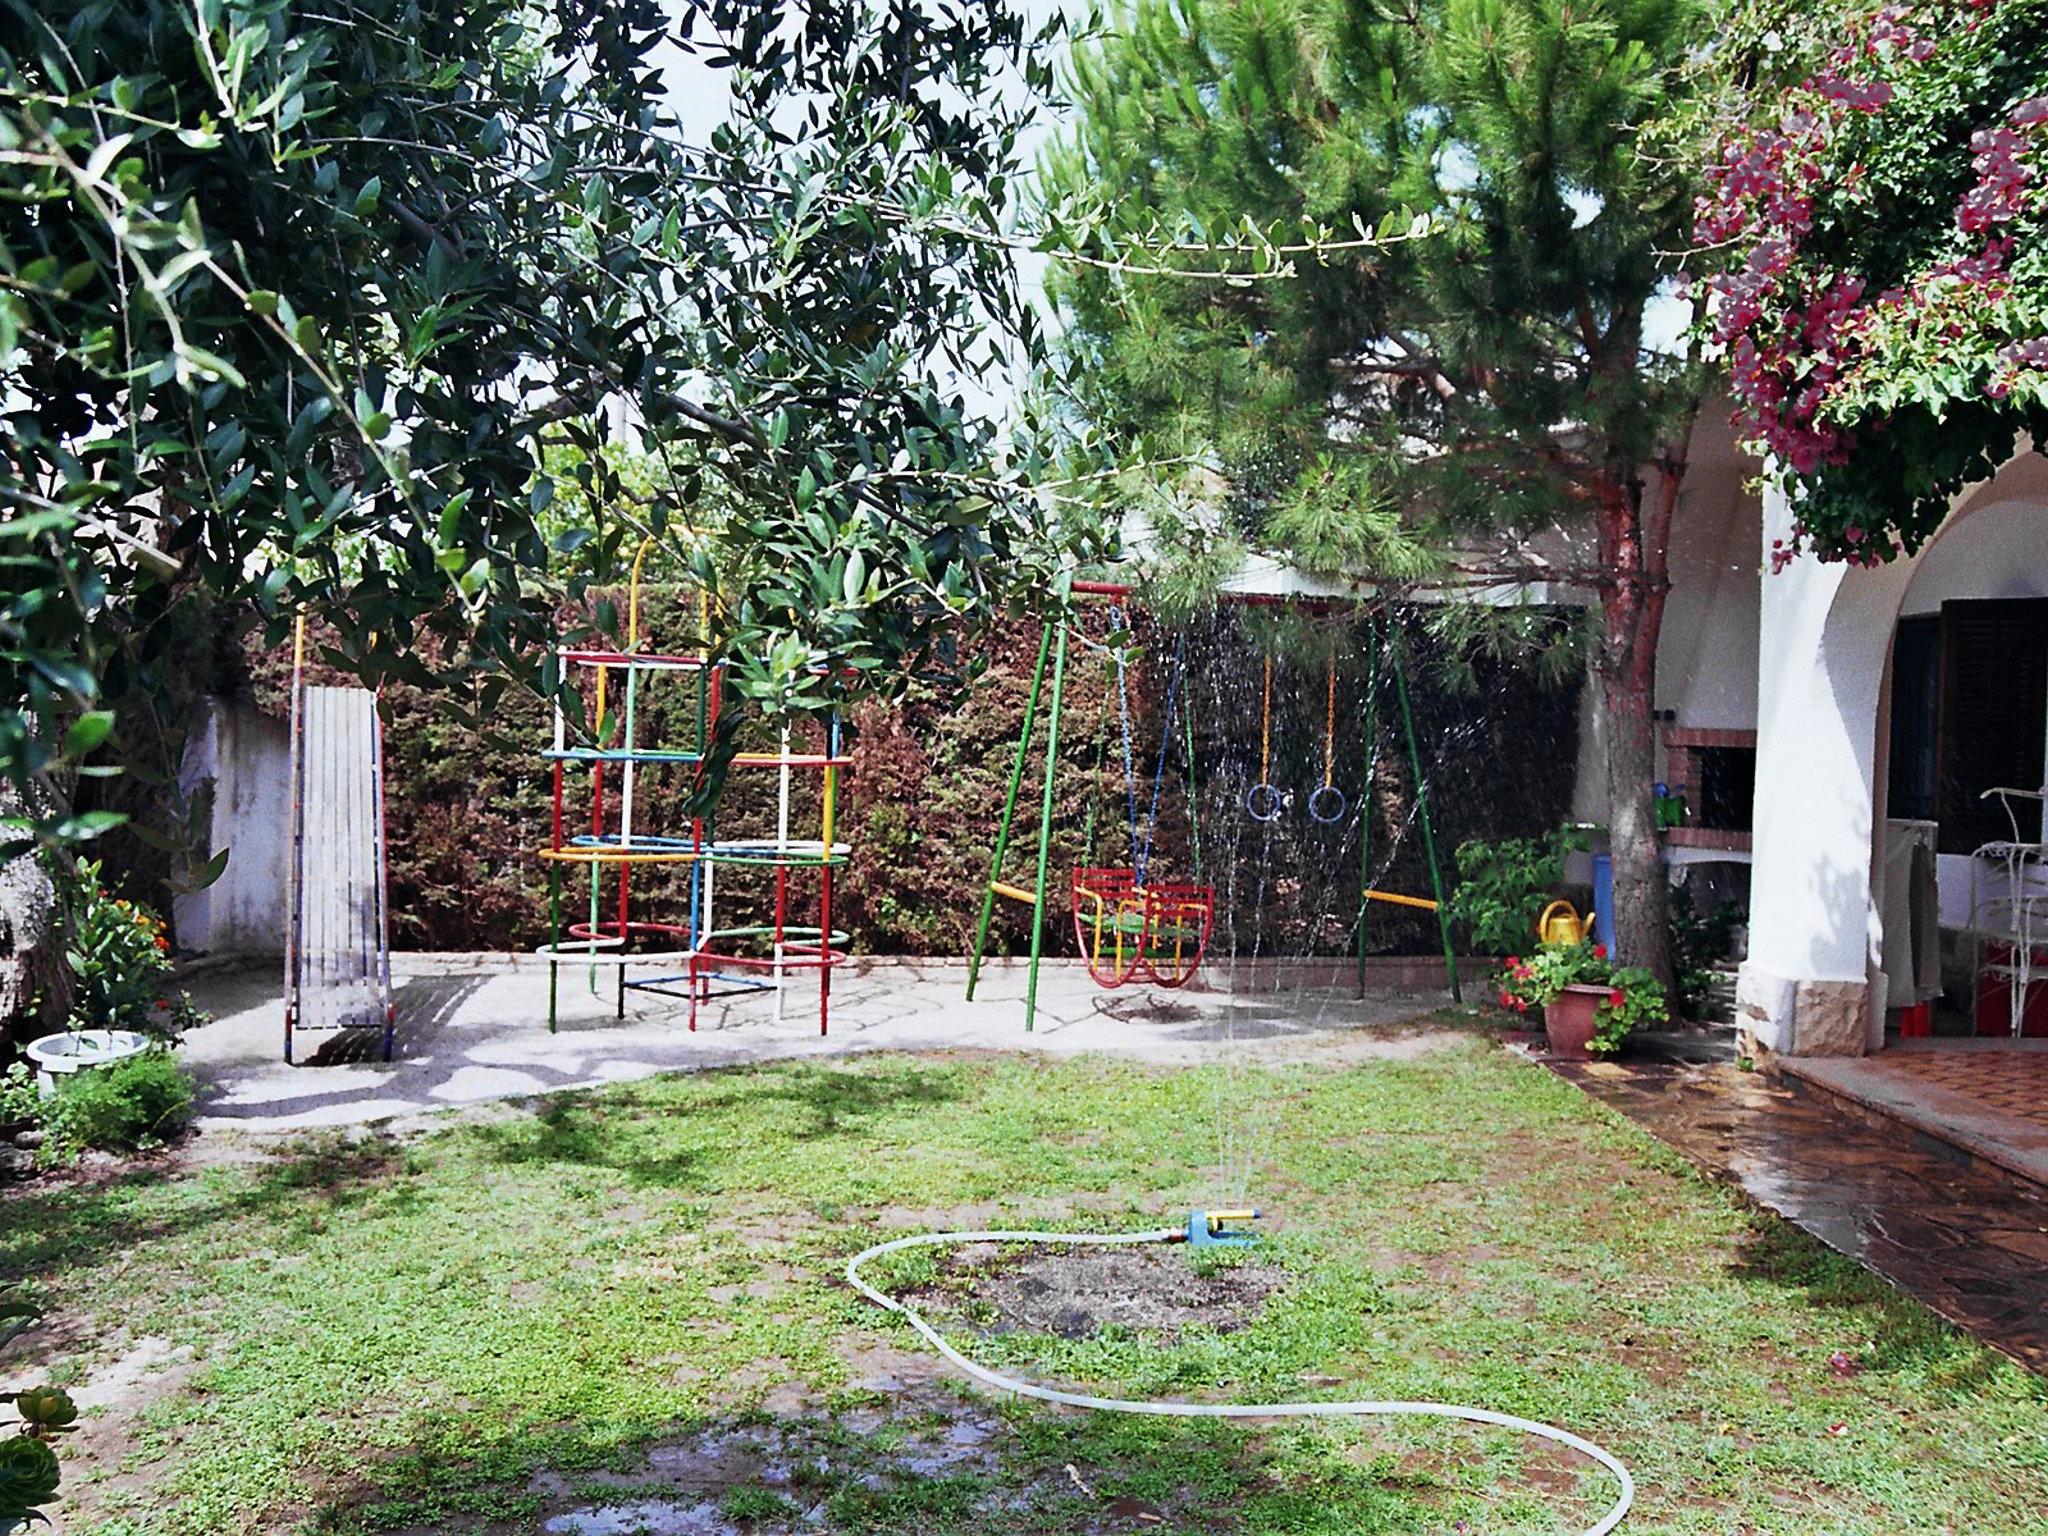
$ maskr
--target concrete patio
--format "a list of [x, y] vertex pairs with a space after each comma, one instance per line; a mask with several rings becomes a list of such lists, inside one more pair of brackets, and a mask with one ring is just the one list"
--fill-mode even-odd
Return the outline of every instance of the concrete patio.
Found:
[[501, 955], [396, 955], [394, 984], [399, 1017], [395, 1060], [378, 1061], [374, 1037], [336, 1035], [301, 1039], [313, 1061], [296, 1067], [282, 1061], [283, 999], [277, 967], [225, 970], [194, 977], [188, 990], [215, 1021], [188, 1034], [183, 1054], [201, 1082], [201, 1126], [277, 1132], [360, 1123], [690, 1069], [881, 1050], [1034, 1050], [1056, 1055], [1102, 1052], [1165, 1063], [1419, 1054], [1434, 1046], [1430, 1034], [1387, 1036], [1379, 1027], [1415, 1019], [1450, 1003], [1442, 988], [1376, 987], [1361, 1001], [1326, 968], [1220, 970], [1206, 985], [1171, 991], [1131, 986], [1109, 992], [1094, 986], [1078, 962], [1050, 962], [1042, 972], [1035, 1031], [1022, 1027], [1026, 967], [1000, 960], [985, 968], [975, 1003], [964, 1001], [966, 966], [958, 961], [862, 961], [834, 973], [829, 1035], [818, 1034], [815, 982], [808, 976], [793, 981], [780, 1020], [772, 996], [742, 992], [702, 1008], [697, 1032], [689, 1032], [680, 1000], [629, 992], [624, 1020], [614, 1017], [610, 972], [600, 972], [594, 996], [581, 968], [562, 967], [560, 1030], [547, 1031], [548, 967], [530, 957]]

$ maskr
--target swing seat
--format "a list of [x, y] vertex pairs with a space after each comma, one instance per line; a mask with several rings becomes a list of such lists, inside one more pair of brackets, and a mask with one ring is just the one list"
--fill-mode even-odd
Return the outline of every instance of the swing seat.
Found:
[[1144, 960], [1146, 925], [1145, 903], [1139, 893], [1134, 869], [1085, 867], [1074, 869], [1070, 884], [1072, 918], [1077, 946], [1086, 962], [1091, 978], [1105, 990], [1119, 987], [1136, 975]]
[[1186, 984], [1202, 965], [1213, 924], [1215, 900], [1213, 886], [1182, 883], [1149, 884], [1143, 889], [1147, 918], [1144, 971], [1153, 984], [1174, 989]]
[[1140, 886], [1132, 868], [1077, 867], [1071, 878], [1072, 914], [1077, 945], [1096, 984], [1110, 990], [1138, 977], [1164, 987], [1179, 987], [1192, 978], [1202, 962], [1213, 923], [1214, 887], [1175, 883]]

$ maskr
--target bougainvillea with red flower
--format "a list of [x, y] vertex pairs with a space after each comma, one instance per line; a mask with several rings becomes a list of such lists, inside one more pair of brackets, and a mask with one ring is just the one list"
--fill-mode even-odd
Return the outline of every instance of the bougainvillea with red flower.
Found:
[[2048, 0], [1920, 0], [1842, 19], [1812, 69], [1790, 90], [1758, 89], [1772, 109], [1727, 139], [1707, 171], [1697, 221], [1710, 338], [1726, 355], [1739, 435], [1770, 455], [1792, 498], [1795, 526], [1772, 551], [1776, 569], [1807, 548], [1823, 559], [1873, 565], [1918, 548], [1941, 524], [1957, 491], [2007, 458], [2022, 435], [2048, 440], [2048, 72]]

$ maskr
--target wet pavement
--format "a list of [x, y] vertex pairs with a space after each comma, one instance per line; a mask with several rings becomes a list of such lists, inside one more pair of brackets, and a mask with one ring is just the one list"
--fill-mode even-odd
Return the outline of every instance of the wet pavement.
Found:
[[1894, 1042], [1878, 1055], [1854, 1058], [1786, 1058], [1780, 1064], [1785, 1071], [1843, 1098], [1860, 1110], [1875, 1113], [1952, 1144], [2002, 1168], [2048, 1187], [2048, 1040], [1920, 1039]]
[[2037, 1372], [2048, 1374], [2048, 1191], [1902, 1125], [1876, 1125], [1832, 1107], [1827, 1095], [1794, 1079], [1718, 1064], [1653, 1061], [1574, 1063], [1550, 1061], [1551, 1069], [1630, 1118], [1710, 1173], [1737, 1185], [1758, 1202], [1919, 1299], [1944, 1317]]

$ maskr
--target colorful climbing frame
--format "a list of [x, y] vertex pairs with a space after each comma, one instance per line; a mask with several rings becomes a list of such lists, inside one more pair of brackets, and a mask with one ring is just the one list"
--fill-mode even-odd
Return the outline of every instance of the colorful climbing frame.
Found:
[[[600, 971], [611, 971], [620, 1018], [629, 989], [684, 1000], [693, 1032], [702, 1003], [738, 991], [771, 992], [779, 1018], [790, 979], [808, 970], [817, 973], [819, 1033], [829, 1027], [831, 971], [848, 958], [850, 935], [832, 927], [833, 877], [850, 859], [850, 846], [836, 839], [840, 778], [851, 765], [836, 711], [820, 721], [818, 751], [792, 751], [796, 733], [785, 726], [776, 751], [739, 752], [729, 760], [733, 771], [773, 770], [778, 774], [776, 835], [721, 840], [711, 814], [694, 815], [682, 828], [648, 827], [638, 808], [648, 774], [682, 775], [696, 788], [712, 762], [722, 719], [732, 708], [727, 665], [708, 654], [659, 654], [640, 650], [639, 595], [644, 543], [632, 569], [627, 644], [620, 650], [565, 648], [557, 659], [586, 701], [596, 737], [572, 744], [565, 710], [556, 707], [552, 746], [543, 753], [552, 773], [552, 835], [538, 854], [549, 866], [551, 939], [536, 951], [550, 962], [549, 1029], [558, 1028], [561, 969], [582, 967], [595, 994]], [[747, 922], [720, 922], [718, 870], [725, 865], [772, 870], [767, 907]], [[649, 690], [683, 688], [691, 724], [684, 741], [649, 743], [641, 732]], [[636, 909], [631, 873], [640, 866], [683, 866], [687, 901], [667, 896], [680, 910], [654, 915]], [[793, 780], [799, 772], [819, 775], [817, 836], [791, 836]], [[569, 916], [565, 885], [586, 874], [588, 890], [579, 915]], [[709, 641], [710, 607], [700, 602], [700, 640]]]

